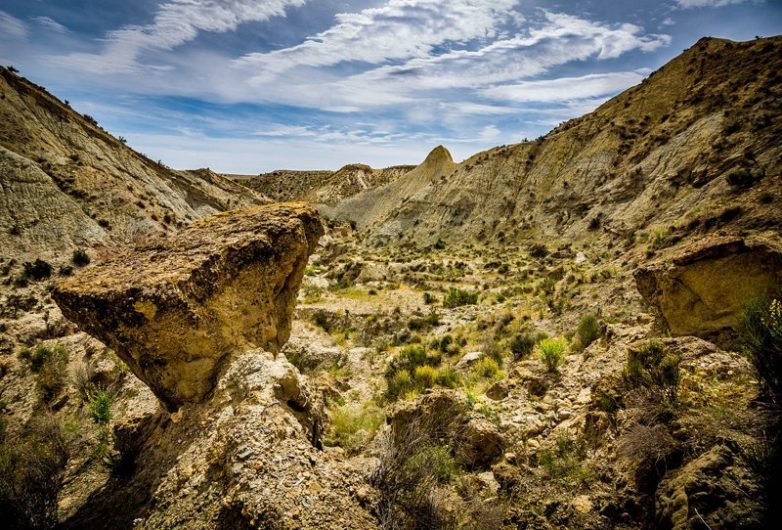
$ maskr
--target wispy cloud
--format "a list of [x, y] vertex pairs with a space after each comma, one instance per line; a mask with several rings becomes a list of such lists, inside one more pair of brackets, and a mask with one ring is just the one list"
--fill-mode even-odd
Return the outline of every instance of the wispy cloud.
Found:
[[554, 79], [529, 81], [486, 88], [481, 91], [481, 95], [491, 99], [518, 102], [554, 102], [573, 101], [616, 93], [642, 81], [643, 77], [648, 74], [650, 70], [639, 70], [639, 71], [593, 74], [577, 77], [562, 77]]
[[46, 16], [39, 16], [31, 19], [36, 23], [52, 31], [59, 33], [65, 33], [69, 31], [66, 27], [50, 17]]
[[241, 23], [263, 21], [275, 16], [283, 16], [287, 7], [303, 5], [307, 0], [266, 0], [259, 2], [252, 0], [200, 0], [172, 0], [160, 5], [152, 23], [144, 26], [131, 25], [110, 32], [105, 39], [109, 42], [101, 53], [73, 53], [62, 59], [71, 65], [79, 69], [97, 73], [131, 72], [137, 69], [140, 56], [144, 51], [155, 50], [170, 50], [195, 39], [200, 32], [212, 32], [219, 33], [235, 30]]
[[3, 11], [0, 11], [0, 38], [3, 36], [15, 38], [24, 38], [27, 34], [27, 28], [24, 22]]
[[676, 0], [678, 5], [683, 8], [712, 7], [722, 7], [733, 4], [738, 4], [750, 2], [758, 2], [758, 0]]

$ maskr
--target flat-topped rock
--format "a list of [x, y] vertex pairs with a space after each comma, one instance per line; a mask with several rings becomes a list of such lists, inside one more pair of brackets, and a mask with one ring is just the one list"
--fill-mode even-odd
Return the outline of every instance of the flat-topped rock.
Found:
[[173, 237], [156, 239], [134, 249], [124, 250], [79, 272], [56, 286], [53, 296], [65, 315], [116, 351], [134, 373], [146, 383], [169, 409], [173, 410], [185, 402], [200, 402], [210, 392], [223, 361], [232, 354], [258, 347], [276, 353], [288, 339], [294, 305], [307, 261], [324, 229], [315, 210], [303, 204], [287, 203], [222, 213], [195, 222]]
[[782, 284], [782, 253], [774, 242], [762, 240], [723, 237], [707, 239], [687, 247], [671, 259], [648, 265], [637, 270], [634, 275], [639, 292], [649, 303], [657, 308], [667, 328], [675, 335], [692, 335], [712, 339], [716, 339], [735, 330], [746, 304], [756, 298], [773, 294]]

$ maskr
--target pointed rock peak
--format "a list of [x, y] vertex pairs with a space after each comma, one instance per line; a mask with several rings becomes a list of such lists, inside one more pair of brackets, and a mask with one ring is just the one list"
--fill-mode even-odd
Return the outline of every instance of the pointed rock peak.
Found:
[[444, 146], [440, 145], [432, 150], [424, 162], [425, 164], [427, 163], [440, 162], [444, 161], [452, 163], [453, 161], [452, 155], [450, 153]]

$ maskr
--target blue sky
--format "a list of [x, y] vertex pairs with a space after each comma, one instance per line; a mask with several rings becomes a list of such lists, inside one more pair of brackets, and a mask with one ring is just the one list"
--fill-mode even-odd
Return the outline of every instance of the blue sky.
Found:
[[0, 5], [0, 63], [15, 65], [21, 73], [95, 118], [111, 133], [126, 137], [132, 147], [178, 168], [210, 167], [223, 172], [254, 173], [280, 168], [302, 169], [335, 168], [356, 161], [378, 166], [420, 162], [434, 145], [445, 144], [458, 160], [494, 145], [513, 143], [543, 134], [562, 121], [588, 112], [610, 97], [638, 81], [705, 35], [741, 40], [782, 33], [782, 0], [593, 0], [548, 2], [533, 0], [63, 0], [1, 0]]

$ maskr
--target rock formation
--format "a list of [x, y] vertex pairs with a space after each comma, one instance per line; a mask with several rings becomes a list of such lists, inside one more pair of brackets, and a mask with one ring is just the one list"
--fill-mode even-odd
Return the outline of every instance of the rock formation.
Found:
[[634, 275], [640, 292], [648, 302], [657, 308], [667, 328], [675, 335], [692, 335], [704, 337], [713, 337], [735, 328], [738, 323], [745, 305], [757, 298], [777, 291], [782, 283], [782, 252], [769, 242], [736, 238], [722, 238], [700, 242], [686, 248], [673, 258], [638, 269]]
[[297, 204], [280, 204], [216, 215], [194, 223], [174, 237], [153, 241], [135, 250], [122, 252], [90, 267], [59, 284], [53, 296], [66, 316], [114, 349], [128, 365], [171, 410], [185, 403], [201, 401], [212, 389], [217, 374], [227, 356], [258, 346], [276, 353], [287, 340], [290, 332], [292, 310], [308, 258], [322, 233], [320, 221], [313, 209]]

